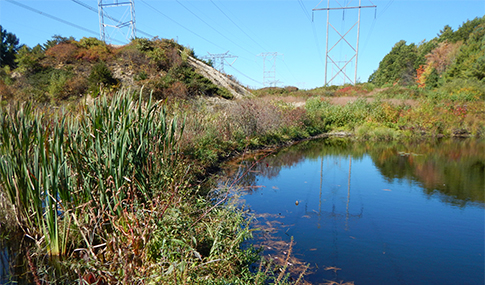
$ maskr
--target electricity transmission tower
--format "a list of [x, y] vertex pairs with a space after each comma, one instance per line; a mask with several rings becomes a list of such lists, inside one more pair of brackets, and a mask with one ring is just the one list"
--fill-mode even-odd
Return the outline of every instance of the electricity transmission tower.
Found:
[[[270, 86], [276, 86], [276, 85], [279, 81], [280, 80], [276, 80], [276, 57], [279, 55], [283, 55], [276, 52], [265, 52], [267, 53], [262, 53], [256, 56], [262, 56], [263, 58], [263, 85], [265, 86], [269, 85]], [[268, 71], [266, 68], [266, 63], [267, 57], [269, 57], [268, 62], [269, 60], [270, 64]]]
[[202, 58], [212, 60], [214, 67], [222, 73], [225, 73], [224, 68], [224, 63], [226, 58], [235, 58], [233, 62], [231, 63], [228, 62], [228, 64], [232, 66], [237, 59], [237, 56], [231, 55], [230, 56], [229, 51], [225, 52], [227, 53], [219, 54], [212, 54], [208, 52], [209, 56], [205, 56]]
[[[312, 11], [327, 11], [326, 38], [325, 74], [325, 85], [331, 83], [339, 74], [343, 74], [344, 80], [347, 78], [354, 85], [357, 81], [358, 51], [359, 47], [360, 26], [361, 12], [361, 8], [375, 8], [378, 7], [369, 0], [372, 5], [362, 6], [362, 0], [359, 0], [359, 6], [349, 6], [352, 1], [350, 1], [343, 7], [339, 2], [335, 0], [338, 6], [330, 6], [330, 0], [327, 0], [327, 8], [319, 8], [315, 7]], [[358, 18], [351, 28], [344, 33], [339, 32], [330, 22], [330, 10], [343, 10], [343, 17], [345, 17], [345, 10], [358, 9]], [[335, 59], [335, 47], [342, 41], [348, 45], [352, 54], [349, 60], [348, 59], [342, 67]], [[329, 26], [338, 34], [339, 38], [333, 46], [329, 50]], [[346, 66], [354, 60], [355, 58], [354, 73], [354, 79], [352, 80], [346, 72]], [[338, 72], [328, 81], [327, 74], [329, 62], [338, 69]], [[351, 44], [347, 39], [349, 34], [357, 25], [357, 33], [356, 31], [357, 40], [355, 45]]]
[[[125, 37], [128, 40], [134, 39], [136, 37], [135, 18], [134, 0], [126, 0], [122, 1], [114, 0], [98, 0], [98, 11], [100, 31], [100, 37], [102, 41], [109, 43], [113, 35], [106, 32], [107, 28], [111, 28], [112, 32], [116, 32], [121, 30], [123, 28], [128, 27], [128, 31], [126, 32]], [[107, 9], [112, 12], [117, 13], [117, 18], [112, 17], [107, 13]]]

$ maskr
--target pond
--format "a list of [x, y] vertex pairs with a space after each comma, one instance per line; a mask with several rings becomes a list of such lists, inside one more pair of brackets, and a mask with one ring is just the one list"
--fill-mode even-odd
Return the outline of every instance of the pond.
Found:
[[238, 182], [241, 198], [254, 216], [255, 239], [249, 242], [264, 249], [263, 254], [274, 259], [276, 263], [286, 262], [286, 255], [293, 238], [291, 258], [288, 260], [296, 275], [303, 264], [310, 264], [305, 280], [314, 284], [329, 284], [351, 282], [358, 284], [485, 284], [485, 142], [477, 140], [443, 140], [408, 143], [388, 143], [356, 142], [340, 139], [325, 139], [305, 142], [270, 153], [261, 154], [241, 161], [234, 162], [225, 169], [225, 176], [234, 182], [236, 176], [245, 173]]

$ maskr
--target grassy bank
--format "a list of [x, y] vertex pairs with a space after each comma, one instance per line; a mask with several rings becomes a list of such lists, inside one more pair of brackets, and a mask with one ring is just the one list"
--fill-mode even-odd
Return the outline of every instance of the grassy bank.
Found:
[[329, 102], [330, 97], [310, 96], [301, 108], [277, 99], [268, 100], [263, 97], [216, 103], [203, 99], [145, 102], [138, 92], [121, 91], [110, 96], [101, 96], [90, 106], [80, 105], [67, 114], [60, 109], [43, 109], [27, 104], [2, 107], [0, 115], [0, 178], [2, 211], [8, 212], [0, 223], [23, 232], [22, 249], [27, 251], [29, 270], [33, 273], [31, 283], [68, 283], [85, 281], [115, 284], [151, 283], [172, 284], [186, 283], [195, 284], [263, 284], [267, 282], [286, 283], [286, 268], [279, 272], [274, 266], [265, 265], [251, 269], [251, 264], [259, 264], [260, 258], [254, 249], [241, 250], [241, 242], [251, 237], [246, 213], [232, 204], [227, 189], [200, 188], [204, 178], [226, 158], [246, 150], [278, 145], [332, 131], [351, 132], [361, 139], [390, 140], [426, 136], [481, 135], [485, 134], [483, 101], [475, 100], [454, 101], [443, 99], [417, 98], [414, 106], [390, 103], [381, 98], [370, 102], [364, 97], [345, 105], [334, 105]]

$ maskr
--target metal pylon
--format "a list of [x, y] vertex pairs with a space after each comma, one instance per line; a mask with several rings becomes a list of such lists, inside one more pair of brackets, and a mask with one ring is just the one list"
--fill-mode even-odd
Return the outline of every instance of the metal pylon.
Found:
[[[283, 55], [276, 52], [265, 52], [267, 53], [262, 53], [256, 56], [262, 56], [263, 58], [263, 85], [265, 86], [269, 85], [270, 86], [276, 86], [276, 85], [279, 81], [280, 80], [276, 80], [276, 57], [279, 55]], [[268, 70], [266, 67], [266, 61], [267, 57], [271, 57], [269, 59], [270, 65]]]
[[226, 58], [235, 58], [233, 62], [231, 63], [228, 62], [228, 64], [232, 66], [237, 59], [237, 56], [231, 55], [230, 56], [229, 51], [225, 52], [227, 53], [219, 54], [212, 54], [208, 52], [206, 53], [210, 54], [208, 56], [204, 56], [203, 58], [212, 60], [215, 68], [220, 72], [223, 73], [225, 73], [224, 68], [224, 62], [226, 62]]
[[[98, 0], [98, 11], [100, 31], [100, 38], [103, 42], [108, 43], [111, 41], [111, 35], [107, 35], [106, 30], [108, 28], [112, 28], [113, 31], [118, 31], [128, 26], [128, 31], [126, 32], [125, 37], [128, 41], [136, 38], [136, 29], [134, 0], [127, 0], [123, 1], [113, 0]], [[109, 15], [106, 10], [114, 11], [119, 9], [119, 7], [126, 7], [126, 8], [122, 15], [116, 18]], [[129, 16], [129, 20], [127, 19]]]
[[[327, 11], [326, 40], [325, 72], [325, 85], [327, 85], [333, 81], [340, 73], [342, 73], [345, 81], [345, 77], [354, 85], [357, 81], [358, 52], [359, 46], [360, 27], [361, 9], [364, 8], [376, 8], [377, 6], [373, 4], [370, 0], [368, 1], [373, 5], [362, 6], [362, 0], [359, 0], [358, 6], [349, 6], [352, 1], [350, 1], [344, 6], [339, 3], [339, 1], [334, 1], [339, 5], [335, 7], [330, 7], [330, 0], [327, 0], [327, 8], [319, 8], [315, 7], [312, 11]], [[358, 17], [357, 22], [354, 23], [353, 26], [344, 33], [339, 32], [330, 22], [330, 10], [347, 10], [349, 9], [358, 9]], [[343, 66], [339, 65], [337, 60], [335, 60], [331, 53], [338, 44], [342, 41], [346, 43], [350, 48], [353, 52], [353, 54], [348, 61], [347, 59]], [[329, 27], [331, 27], [340, 37], [336, 43], [329, 49]], [[355, 46], [348, 41], [346, 37], [357, 26], [357, 40]], [[347, 75], [346, 70], [347, 65], [353, 61], [355, 60], [354, 78], [353, 80]], [[327, 76], [328, 66], [329, 62], [339, 70], [329, 81]]]

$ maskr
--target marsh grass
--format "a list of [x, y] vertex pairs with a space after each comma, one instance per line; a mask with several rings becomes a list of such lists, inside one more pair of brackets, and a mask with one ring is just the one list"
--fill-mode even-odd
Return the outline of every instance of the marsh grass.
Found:
[[[1, 193], [12, 206], [16, 223], [26, 240], [21, 246], [29, 250], [28, 259], [33, 282], [66, 284], [76, 280], [81, 283], [136, 284], [151, 282], [162, 284], [254, 284], [255, 276], [248, 267], [259, 259], [259, 253], [253, 249], [241, 250], [241, 242], [252, 237], [245, 213], [227, 198], [206, 198], [198, 193], [201, 188], [195, 185], [191, 166], [181, 152], [181, 140], [185, 125], [160, 102], [142, 101], [142, 96], [137, 96], [125, 90], [112, 97], [102, 96], [90, 106], [81, 106], [73, 115], [58, 111], [39, 110], [29, 104], [17, 105], [0, 110], [0, 177]], [[259, 276], [263, 283], [269, 277]], [[279, 283], [283, 284], [285, 278], [281, 277]]]

